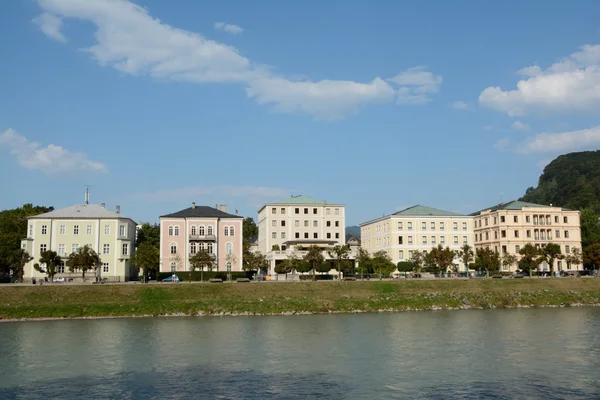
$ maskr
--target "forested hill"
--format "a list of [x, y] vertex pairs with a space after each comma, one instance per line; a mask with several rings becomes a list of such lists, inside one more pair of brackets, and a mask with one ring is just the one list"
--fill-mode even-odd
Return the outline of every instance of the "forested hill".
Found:
[[596, 213], [600, 212], [600, 151], [590, 151], [561, 155], [546, 166], [541, 176], [537, 188], [528, 188], [526, 194], [519, 200], [541, 204], [553, 204], [561, 207], [580, 210], [586, 208], [592, 208]]
[[539, 180], [537, 188], [528, 188], [525, 195], [519, 200], [542, 204], [551, 204], [562, 207], [582, 211], [582, 231], [584, 246], [598, 241], [600, 233], [597, 229], [600, 212], [600, 151], [589, 151], [566, 154], [559, 156], [546, 166]]

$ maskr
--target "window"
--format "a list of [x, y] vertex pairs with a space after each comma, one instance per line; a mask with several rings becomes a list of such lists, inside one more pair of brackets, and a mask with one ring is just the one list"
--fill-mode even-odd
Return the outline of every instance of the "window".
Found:
[[[175, 236], [179, 236], [180, 230], [179, 226], [175, 226], [174, 229], [174, 234]], [[122, 231], [121, 236], [125, 237], [126, 235], [125, 228], [124, 224], [122, 227], [121, 225]]]
[[518, 223], [518, 216], [515, 215], [513, 218], [515, 223]]
[[338, 239], [340, 238], [340, 234], [339, 233], [335, 233], [335, 238]]
[[74, 243], [73, 245], [72, 243], [72, 253], [77, 253], [79, 249], [79, 244]]
[[526, 232], [526, 236], [527, 238], [531, 238], [531, 230], [527, 230]]
[[326, 210], [326, 215], [330, 215], [331, 211], [330, 207], [329, 209], [328, 207]]
[[431, 222], [430, 227], [431, 230], [434, 231], [435, 231], [436, 227], [435, 222]]
[[314, 233], [313, 236], [314, 239], [318, 239], [318, 233]]
[[104, 244], [103, 247], [103, 254], [110, 254], [110, 244]]
[[272, 239], [276, 239], [277, 237], [277, 236], [276, 232], [272, 232]]
[[42, 225], [41, 228], [41, 233], [42, 235], [46, 235], [47, 233], [47, 225]]
[[409, 240], [407, 240], [409, 245], [412, 245], [413, 243], [413, 238], [412, 236], [408, 236], [407, 239]]
[[226, 245], [226, 253], [227, 255], [231, 255], [232, 253], [232, 243], [230, 242], [229, 241]]
[[169, 226], [168, 230], [168, 234], [169, 236], [173, 236], [173, 227], [171, 226]]
[[514, 232], [514, 236], [515, 238], [519, 238], [519, 231], [517, 230], [515, 231]]
[[304, 238], [307, 239], [309, 238], [309, 235], [306, 231], [304, 234]]
[[304, 208], [304, 214], [308, 214], [308, 208]]
[[326, 226], [329, 227], [331, 226], [331, 221], [326, 221]]
[[486, 216], [485, 221], [485, 226], [488, 226], [488, 219]]
[[403, 230], [403, 224], [402, 222], [398, 222], [397, 225], [398, 229], [397, 227], [398, 230]]
[[299, 213], [299, 208], [295, 208], [295, 214], [299, 214], [300, 212]]
[[129, 246], [128, 243], [124, 243], [122, 246], [122, 254], [124, 255], [128, 255], [128, 250]]
[[507, 247], [506, 245], [502, 245], [502, 253], [507, 253]]
[[433, 236], [431, 238], [431, 245], [434, 246], [436, 245], [436, 238], [437, 237]]
[[506, 238], [506, 231], [504, 230], [501, 231], [501, 236], [502, 238]]
[[65, 235], [66, 233], [66, 226], [64, 225], [60, 225], [60, 231], [59, 229], [60, 235]]
[[47, 245], [45, 244], [41, 244], [40, 247], [40, 253], [47, 251]]
[[[207, 228], [207, 234], [208, 236], [212, 236], [213, 234], [213, 229], [212, 225], [209, 225]], [[200, 229], [202, 230], [202, 234], [204, 234], [204, 226], [201, 226]]]
[[281, 221], [281, 226], [284, 227], [286, 226], [286, 221], [284, 220]]
[[494, 216], [493, 221], [494, 225], [498, 224], [497, 223], [497, 218], [498, 217]]
[[335, 221], [335, 227], [339, 227], [339, 221]]
[[194, 242], [190, 244], [190, 253], [192, 254], [196, 254], [197, 252], [197, 244]]
[[309, 222], [310, 221], [306, 220], [304, 222], [304, 227], [308, 227], [309, 226]]
[[298, 232], [295, 233], [295, 238], [298, 239], [300, 238], [300, 233]]
[[[224, 227], [224, 236], [229, 236], [229, 227], [225, 226], [227, 227]], [[275, 226], [274, 224], [273, 226]]]
[[86, 233], [87, 235], [91, 235], [92, 233], [92, 225], [88, 224], [86, 228]]
[[177, 254], [177, 244], [175, 242], [171, 242], [170, 247], [170, 254]]
[[327, 239], [331, 239], [331, 233], [326, 233], [326, 237]]
[[61, 266], [57, 266], [57, 273], [63, 273], [65, 272], [65, 268], [64, 265], [59, 265]]
[[[204, 236], [205, 234], [205, 227], [203, 226], [199, 226], [198, 229], [199, 236]], [[212, 226], [211, 229], [212, 231]]]
[[558, 216], [554, 216], [554, 221], [555, 223], [559, 223], [559, 217]]
[[422, 244], [426, 245], [427, 243], [427, 238], [426, 236], [422, 236]]
[[440, 244], [445, 245], [445, 236], [440, 236]]
[[569, 238], [569, 231], [565, 230], [564, 233], [564, 238]]
[[531, 222], [531, 219], [529, 215], [528, 214], [525, 218], [526, 222], [529, 223]]
[[280, 237], [282, 238], [280, 239], [284, 239], [286, 238], [286, 234], [285, 232], [281, 232]]
[[[125, 235], [125, 227], [124, 225], [120, 225], [119, 228], [119, 235], [120, 237], [124, 237]], [[177, 227], [175, 227], [174, 234], [177, 236], [179, 233], [179, 228]]]
[[281, 214], [285, 214], [286, 209], [285, 208], [281, 208], [280, 212]]
[[570, 246], [566, 245], [568, 246], [565, 246], [565, 253], [568, 254], [570, 253]]
[[276, 214], [276, 209], [274, 206], [272, 209], [272, 214]]
[[467, 230], [467, 224], [468, 223], [464, 222], [462, 224], [462, 230], [465, 231]]
[[454, 245], [458, 245], [459, 238], [457, 237], [459, 236], [454, 236], [453, 239], [453, 243]]
[[505, 216], [500, 216], [500, 221], [501, 223], [505, 223]]
[[564, 223], [568, 223], [568, 217], [566, 216], [565, 215], [563, 219]]
[[339, 215], [339, 209], [337, 208], [334, 209], [334, 214], [337, 215]]
[[109, 271], [109, 263], [103, 263], [102, 266], [102, 272], [104, 273], [108, 273]]
[[440, 231], [443, 231], [444, 229], [444, 222], [440, 222], [439, 226], [440, 224]]
[[33, 235], [33, 225], [29, 225], [29, 237], [32, 237]]
[[299, 227], [300, 225], [300, 221], [299, 220], [295, 220], [295, 227]]
[[317, 212], [317, 208], [313, 208], [313, 214], [317, 214], [318, 210]]
[[59, 244], [58, 249], [58, 254], [60, 255], [64, 255], [66, 254], [65, 245], [66, 244]]
[[403, 244], [403, 236], [399, 236], [398, 239], [398, 244], [401, 245]]
[[426, 226], [426, 222], [422, 222], [422, 229], [424, 232], [427, 228]]
[[226, 270], [227, 272], [231, 272], [232, 266], [231, 262], [227, 262], [226, 265]]
[[487, 232], [485, 232], [485, 240], [488, 241], [489, 239], [489, 233]]
[[272, 220], [272, 227], [276, 227], [277, 225], [277, 221], [276, 220]]
[[404, 258], [404, 254], [403, 250], [399, 250], [399, 259], [403, 260]]
[[556, 239], [560, 238], [560, 232], [561, 231], [557, 230], [555, 232], [555, 238], [558, 238]]
[[467, 236], [463, 236], [462, 239], [462, 243], [464, 244], [468, 244]]
[[207, 253], [212, 254], [213, 252], [213, 245], [212, 243], [208, 243], [207, 246]]
[[314, 220], [313, 223], [313, 227], [317, 227], [318, 225], [318, 221]]
[[412, 231], [412, 222], [408, 222], [407, 225], [407, 227], [409, 231]]
[[175, 272], [176, 270], [176, 264], [175, 262], [171, 262], [170, 264], [171, 272]]
[[412, 259], [413, 257], [413, 251], [410, 251], [409, 249], [408, 254], [409, 259]]
[[197, 234], [197, 230], [195, 225], [192, 225], [191, 228], [191, 234], [192, 236], [196, 236]]

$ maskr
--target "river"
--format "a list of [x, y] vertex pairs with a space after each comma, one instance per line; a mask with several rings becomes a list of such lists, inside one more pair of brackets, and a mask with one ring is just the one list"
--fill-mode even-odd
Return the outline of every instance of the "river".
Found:
[[573, 308], [395, 313], [254, 317], [188, 317], [22, 322], [0, 323], [0, 399], [108, 399], [310, 399], [473, 399], [477, 398], [494, 399], [534, 398], [545, 399], [600, 399], [600, 308]]

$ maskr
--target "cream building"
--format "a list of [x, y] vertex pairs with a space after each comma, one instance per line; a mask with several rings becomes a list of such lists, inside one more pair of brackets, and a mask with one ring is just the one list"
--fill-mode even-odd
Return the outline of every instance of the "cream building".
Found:
[[[371, 254], [382, 250], [387, 252], [395, 265], [400, 261], [409, 261], [412, 257], [414, 251], [428, 252], [434, 247], [440, 245], [448, 247], [457, 253], [464, 244], [474, 247], [473, 217], [424, 206], [417, 205], [395, 213], [361, 224], [361, 246]], [[459, 272], [466, 272], [467, 268], [457, 255], [454, 262]]]
[[[512, 201], [482, 210], [473, 214], [474, 220], [475, 245], [476, 249], [487, 247], [500, 253], [509, 253], [518, 255], [521, 248], [528, 243], [541, 247], [549, 243], [559, 244], [563, 255], [569, 254], [574, 248], [581, 249], [580, 212], [557, 207], [517, 201]], [[554, 271], [567, 270], [567, 264], [561, 260], [555, 260]], [[519, 268], [515, 265], [510, 267], [501, 267], [503, 271], [515, 271]], [[549, 270], [549, 266], [544, 262], [538, 269], [544, 271]], [[582, 269], [582, 264], [570, 266], [572, 270]]]
[[271, 274], [277, 261], [287, 259], [292, 252], [298, 257], [302, 257], [307, 252], [303, 249], [312, 245], [316, 245], [323, 248], [325, 259], [329, 258], [326, 248], [332, 246], [345, 244], [345, 205], [319, 200], [306, 196], [292, 196], [284, 200], [264, 205], [258, 212], [258, 225], [259, 233], [257, 245], [260, 252], [266, 255], [271, 265], [270, 270]]
[[133, 220], [120, 214], [120, 207], [116, 206], [116, 211], [109, 210], [103, 205], [85, 204], [80, 204], [46, 213], [28, 218], [27, 238], [22, 240], [21, 247], [29, 253], [34, 259], [25, 265], [24, 275], [26, 279], [46, 277], [46, 274], [35, 270], [34, 264], [39, 263], [40, 256], [43, 251], [50, 250], [57, 252], [63, 260], [63, 265], [58, 267], [56, 277], [72, 278], [77, 280], [81, 277], [81, 273], [70, 273], [65, 263], [69, 255], [86, 245], [93, 249], [100, 257], [102, 265], [95, 273], [91, 271], [86, 274], [86, 279], [94, 280], [97, 275], [110, 281], [124, 281], [136, 278], [137, 270], [130, 265], [130, 258], [135, 246], [136, 224]]

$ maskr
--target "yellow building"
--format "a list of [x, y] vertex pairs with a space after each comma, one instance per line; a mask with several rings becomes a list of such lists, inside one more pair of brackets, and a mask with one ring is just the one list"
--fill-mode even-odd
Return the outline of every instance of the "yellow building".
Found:
[[[370, 221], [361, 224], [361, 246], [371, 254], [381, 250], [386, 251], [395, 265], [400, 261], [409, 261], [414, 251], [428, 252], [434, 247], [440, 245], [448, 247], [457, 253], [464, 244], [474, 247], [473, 222], [473, 217], [424, 206], [417, 205], [392, 214]], [[464, 272], [468, 269], [457, 256], [454, 263], [458, 271]]]
[[[512, 201], [488, 208], [472, 214], [474, 219], [475, 249], [486, 247], [500, 253], [509, 253], [518, 255], [521, 248], [529, 243], [539, 248], [549, 243], [554, 243], [560, 246], [562, 255], [566, 255], [572, 252], [574, 248], [581, 249], [580, 212], [557, 207], [517, 201]], [[554, 271], [567, 270], [567, 264], [561, 260], [555, 260]], [[515, 266], [502, 266], [502, 271], [516, 271], [519, 267]], [[542, 271], [548, 271], [549, 267], [545, 261], [537, 268]], [[571, 270], [579, 270], [583, 268], [582, 264], [571, 265]]]

